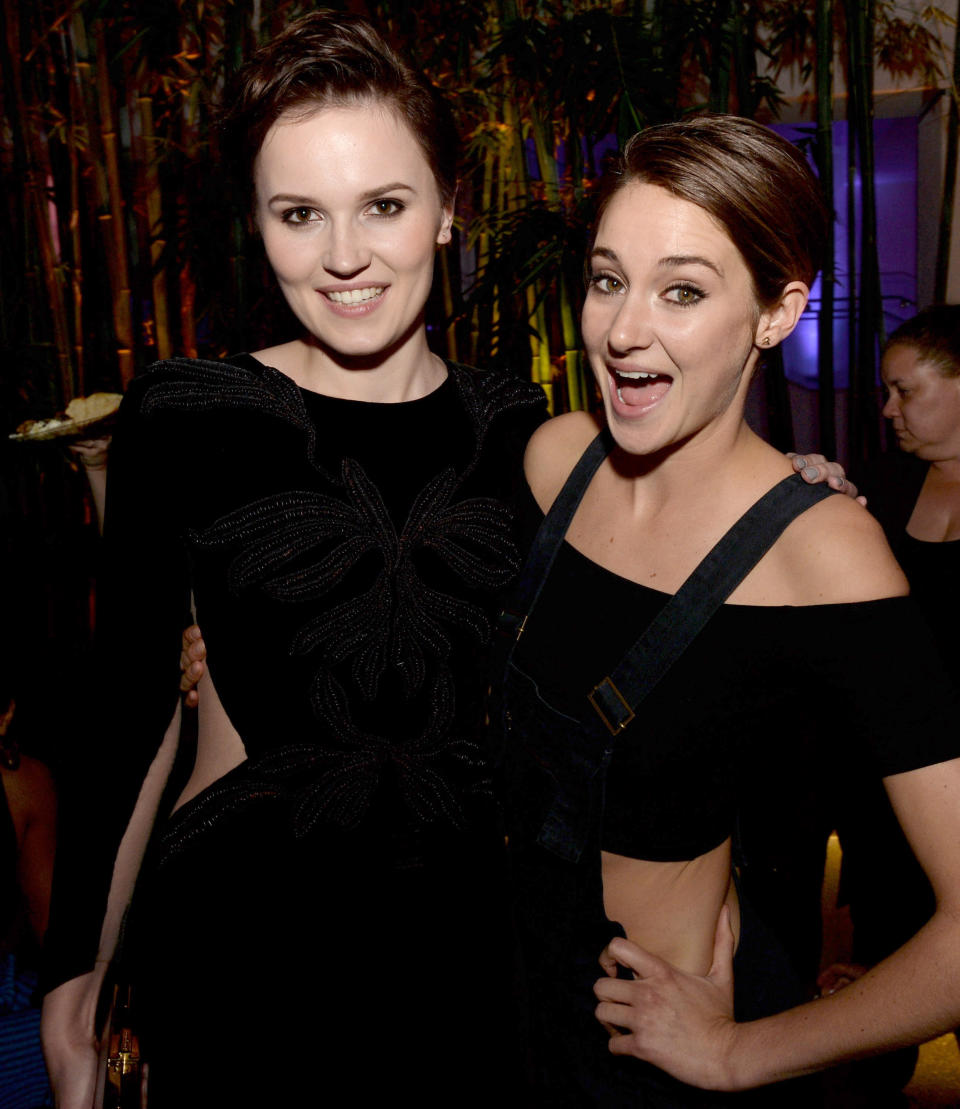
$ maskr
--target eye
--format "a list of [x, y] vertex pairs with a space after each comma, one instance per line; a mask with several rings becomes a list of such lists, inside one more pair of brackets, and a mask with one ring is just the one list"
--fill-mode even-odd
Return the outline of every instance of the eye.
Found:
[[405, 205], [401, 202], [392, 198], [383, 198], [374, 201], [371, 207], [372, 212], [377, 216], [390, 217], [398, 215], [405, 210]]
[[282, 213], [281, 218], [285, 223], [294, 224], [304, 224], [319, 221], [319, 214], [313, 209], [306, 206], [300, 206], [286, 210]]
[[609, 273], [601, 273], [591, 273], [588, 277], [588, 284], [589, 288], [596, 289], [598, 292], [609, 295], [614, 295], [622, 293], [625, 289], [625, 283], [619, 278]]
[[695, 305], [705, 298], [705, 292], [694, 284], [687, 282], [679, 282], [666, 289], [664, 295], [666, 299], [682, 307], [687, 307]]

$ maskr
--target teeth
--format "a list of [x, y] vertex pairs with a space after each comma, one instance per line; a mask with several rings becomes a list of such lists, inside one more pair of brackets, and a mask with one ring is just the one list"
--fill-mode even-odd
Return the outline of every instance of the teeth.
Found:
[[375, 298], [383, 294], [384, 287], [366, 287], [368, 288], [339, 291], [331, 291], [326, 294], [333, 302], [348, 305], [361, 303]]
[[619, 400], [623, 403], [622, 388], [620, 382], [656, 380], [662, 378], [663, 375], [654, 372], [640, 371], [632, 371], [612, 370], [616, 384], [616, 393]]

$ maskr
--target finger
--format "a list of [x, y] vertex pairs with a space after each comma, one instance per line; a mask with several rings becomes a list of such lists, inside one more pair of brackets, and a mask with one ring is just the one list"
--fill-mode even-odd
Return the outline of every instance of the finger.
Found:
[[635, 1000], [638, 987], [637, 980], [631, 980], [605, 977], [595, 980], [593, 988], [594, 993], [600, 1002], [607, 1002], [628, 1005]]
[[180, 685], [181, 691], [186, 692], [194, 688], [203, 676], [205, 672], [205, 668], [201, 662], [192, 662], [181, 672]]
[[618, 965], [615, 958], [610, 953], [609, 945], [607, 945], [600, 954], [599, 959], [599, 963], [605, 974], [616, 979]]
[[828, 476], [825, 466], [811, 462], [809, 458], [804, 459], [805, 465], [799, 471], [803, 480], [814, 485], [826, 479]]
[[667, 969], [667, 964], [661, 959], [628, 940], [620, 937], [616, 937], [610, 941], [607, 950], [616, 963], [631, 970], [640, 977], [647, 977], [659, 971]]
[[604, 1027], [610, 1036], [622, 1036], [631, 1032], [631, 1026], [629, 1022], [633, 1021], [635, 1015], [630, 1006], [609, 1002], [602, 1002], [595, 1007], [595, 1017]]
[[196, 708], [199, 703], [199, 695], [196, 689], [191, 688], [186, 694], [184, 700], [185, 706], [189, 708]]
[[630, 1055], [640, 1059], [646, 1059], [645, 1055], [640, 1049], [641, 1045], [635, 1031], [626, 1028], [608, 1039], [608, 1050], [615, 1055]]
[[192, 624], [183, 631], [183, 639], [185, 643], [200, 640], [202, 636], [201, 630], [197, 624]]
[[[199, 661], [205, 658], [206, 654], [205, 642], [200, 635], [200, 629], [195, 626], [193, 628], [185, 630], [183, 634], [181, 643], [182, 653], [181, 657], [190, 660]], [[188, 634], [193, 631], [197, 633], [194, 637]], [[183, 669], [183, 662], [181, 666]]]

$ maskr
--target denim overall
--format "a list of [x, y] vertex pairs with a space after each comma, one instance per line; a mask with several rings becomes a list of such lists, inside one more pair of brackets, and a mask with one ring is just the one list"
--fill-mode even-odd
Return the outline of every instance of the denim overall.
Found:
[[[739, 1096], [698, 1091], [639, 1061], [610, 1055], [605, 1031], [595, 1019], [593, 985], [601, 973], [597, 957], [611, 937], [624, 934], [620, 925], [607, 919], [603, 909], [600, 844], [607, 767], [618, 746], [643, 742], [642, 719], [634, 716], [644, 698], [794, 517], [831, 493], [825, 485], [808, 486], [795, 474], [768, 491], [719, 541], [605, 680], [583, 698], [584, 711], [575, 718], [546, 702], [534, 680], [517, 666], [514, 650], [586, 488], [613, 445], [606, 430], [586, 449], [541, 525], [507, 610], [501, 615], [503, 680], [492, 718], [502, 729], [508, 828], [530, 1012], [531, 1068], [539, 1106], [703, 1107], [735, 1105], [816, 1105], [816, 1094], [794, 1102], [785, 1084]], [[782, 1009], [803, 1000], [786, 958], [744, 905], [737, 961], [737, 1019], [749, 1019]]]

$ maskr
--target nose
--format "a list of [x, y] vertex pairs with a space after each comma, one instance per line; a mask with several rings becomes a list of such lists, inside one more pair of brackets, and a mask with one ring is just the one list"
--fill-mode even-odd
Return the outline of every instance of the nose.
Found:
[[891, 392], [888, 396], [886, 401], [882, 409], [882, 417], [892, 420], [895, 416], [899, 414], [899, 404], [894, 393]]
[[363, 231], [353, 223], [332, 222], [327, 233], [321, 260], [323, 267], [332, 275], [339, 278], [349, 278], [361, 272], [371, 263], [371, 251], [364, 238]]
[[649, 307], [641, 296], [628, 293], [623, 299], [609, 330], [607, 340], [612, 351], [621, 354], [638, 349], [645, 349], [653, 343], [653, 332]]

